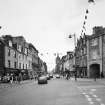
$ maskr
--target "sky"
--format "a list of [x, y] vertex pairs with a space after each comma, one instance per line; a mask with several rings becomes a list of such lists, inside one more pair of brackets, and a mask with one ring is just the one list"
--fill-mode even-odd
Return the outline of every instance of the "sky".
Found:
[[[105, 0], [95, 0], [95, 3], [88, 3], [88, 0], [0, 0], [0, 26], [2, 26], [0, 33], [2, 35], [6, 35], [19, 36], [21, 35], [25, 37], [26, 41], [33, 44], [39, 52], [39, 56], [40, 56], [42, 60], [46, 62], [48, 66], [48, 69], [51, 70], [54, 66], [55, 62], [55, 58], [54, 53], [58, 53], [62, 54], [59, 56], [65, 55], [67, 51], [73, 51], [74, 47], [74, 40], [73, 38], [69, 39], [68, 36], [75, 33], [78, 39], [81, 34], [81, 32], [84, 20], [86, 9], [90, 10], [89, 11], [89, 12], [86, 24], [86, 34], [87, 34], [91, 35], [93, 26], [104, 26], [105, 28], [105, 12], [104, 14], [105, 6]], [[41, 53], [43, 53], [43, 56], [41, 56]]]

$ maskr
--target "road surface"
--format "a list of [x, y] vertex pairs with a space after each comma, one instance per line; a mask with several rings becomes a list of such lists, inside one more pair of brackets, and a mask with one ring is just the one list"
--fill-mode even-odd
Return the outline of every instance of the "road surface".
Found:
[[105, 84], [102, 84], [96, 81], [97, 82], [90, 80], [80, 79], [76, 82], [74, 79], [70, 80], [60, 79], [53, 79], [48, 81], [48, 84], [42, 85], [38, 85], [35, 81], [28, 83], [20, 85], [13, 86], [6, 88], [1, 88], [0, 91], [0, 105], [105, 105], [104, 102], [105, 104]]

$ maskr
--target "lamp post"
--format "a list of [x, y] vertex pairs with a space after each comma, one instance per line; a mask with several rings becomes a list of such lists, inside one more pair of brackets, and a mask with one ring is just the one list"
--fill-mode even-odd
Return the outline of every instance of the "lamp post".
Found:
[[75, 48], [74, 52], [75, 60], [74, 58], [75, 70], [75, 80], [77, 80], [77, 76], [76, 63], [76, 34], [74, 33], [75, 34], [69, 35], [69, 39], [70, 38], [74, 37], [74, 44]]

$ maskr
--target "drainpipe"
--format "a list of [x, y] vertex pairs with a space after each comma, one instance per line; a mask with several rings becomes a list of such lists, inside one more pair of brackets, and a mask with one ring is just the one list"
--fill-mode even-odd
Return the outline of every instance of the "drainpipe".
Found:
[[[102, 74], [103, 72], [103, 34], [101, 38], [102, 38]], [[100, 76], [101, 78], [101, 73]]]

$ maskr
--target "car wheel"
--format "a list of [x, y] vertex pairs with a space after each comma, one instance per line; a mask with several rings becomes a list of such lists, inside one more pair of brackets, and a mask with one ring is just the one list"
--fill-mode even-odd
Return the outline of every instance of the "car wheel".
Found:
[[48, 81], [46, 81], [46, 84], [48, 84]]

